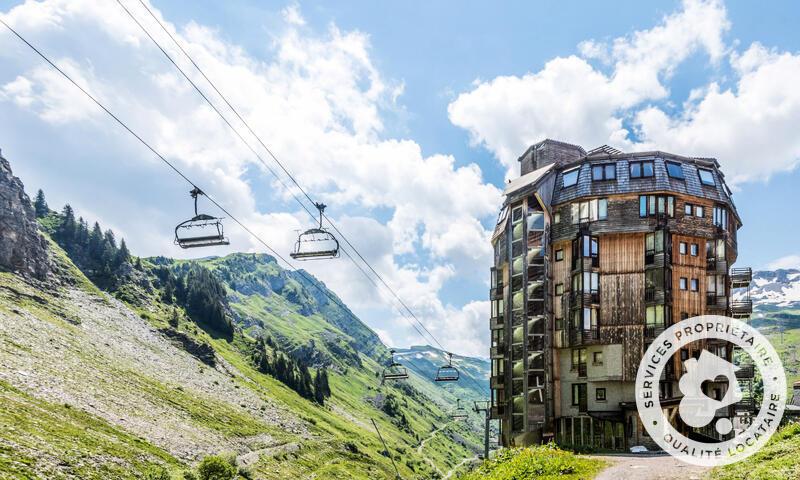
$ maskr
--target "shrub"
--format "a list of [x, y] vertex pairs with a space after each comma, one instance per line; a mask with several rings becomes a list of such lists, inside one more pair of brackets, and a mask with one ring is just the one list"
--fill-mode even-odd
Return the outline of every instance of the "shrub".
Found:
[[597, 460], [583, 457], [558, 449], [554, 444], [524, 449], [503, 449], [493, 458], [485, 462], [475, 470], [460, 478], [464, 480], [510, 480], [535, 479], [539, 480], [562, 479], [580, 479], [589, 478], [600, 469], [604, 462]]
[[222, 457], [212, 455], [204, 458], [197, 468], [199, 480], [232, 480], [237, 474], [237, 469], [229, 461]]
[[171, 477], [169, 473], [164, 467], [160, 466], [151, 466], [145, 470], [144, 475], [144, 480], [171, 480]]

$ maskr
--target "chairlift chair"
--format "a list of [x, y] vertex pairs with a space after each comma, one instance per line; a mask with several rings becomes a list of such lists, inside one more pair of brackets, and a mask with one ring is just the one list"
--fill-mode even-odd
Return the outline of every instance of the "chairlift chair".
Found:
[[205, 214], [198, 213], [198, 197], [205, 194], [198, 188], [196, 187], [191, 190], [190, 194], [194, 201], [194, 217], [179, 224], [175, 228], [175, 238], [174, 243], [184, 249], [192, 248], [216, 246], [221, 245], [230, 245], [229, 241], [224, 235], [222, 219]]
[[451, 419], [458, 421], [467, 419], [468, 415], [466, 409], [460, 405], [460, 399], [457, 399], [457, 404], [456, 408], [451, 415]]
[[406, 368], [399, 363], [395, 361], [394, 356], [396, 350], [390, 350], [392, 360], [390, 365], [383, 370], [382, 377], [383, 380], [382, 383], [388, 380], [395, 381], [408, 379], [409, 376]]
[[448, 357], [448, 361], [446, 365], [439, 367], [436, 376], [434, 380], [437, 382], [456, 382], [460, 379], [460, 374], [458, 370], [452, 365], [452, 353], [445, 352]]
[[340, 253], [339, 250], [339, 243], [335, 236], [322, 226], [323, 215], [326, 205], [319, 203], [314, 203], [319, 212], [319, 223], [318, 227], [309, 229], [299, 235], [294, 248], [290, 255], [293, 259], [300, 260], [312, 260], [338, 258]]

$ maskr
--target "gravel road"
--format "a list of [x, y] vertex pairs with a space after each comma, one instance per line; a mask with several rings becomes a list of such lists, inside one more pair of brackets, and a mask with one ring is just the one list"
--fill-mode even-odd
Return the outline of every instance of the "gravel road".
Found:
[[598, 475], [595, 480], [702, 480], [710, 468], [689, 465], [667, 455], [598, 455], [593, 457], [601, 459], [609, 463], [609, 467]]

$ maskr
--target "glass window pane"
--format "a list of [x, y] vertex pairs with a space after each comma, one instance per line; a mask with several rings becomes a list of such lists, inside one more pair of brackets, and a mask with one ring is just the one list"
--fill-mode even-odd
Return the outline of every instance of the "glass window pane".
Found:
[[640, 217], [646, 217], [647, 215], [647, 197], [643, 195], [644, 196], [640, 196], [640, 205], [639, 210], [640, 208]]
[[597, 165], [592, 167], [592, 176], [593, 180], [602, 180], [603, 178], [603, 170], [604, 172], [603, 166], [599, 165]]
[[598, 204], [598, 218], [602, 220], [607, 218], [607, 216], [608, 200], [604, 198], [603, 199], [599, 199]]
[[589, 217], [592, 220], [597, 220], [598, 218], [598, 203], [597, 199], [594, 199], [589, 202], [589, 206], [590, 210]]
[[656, 213], [656, 197], [652, 195], [650, 195], [649, 197], [648, 195], [649, 203], [649, 208], [648, 213], [652, 215]]
[[699, 178], [704, 185], [714, 186], [715, 184], [713, 173], [709, 170], [702, 169], [698, 169]]
[[605, 178], [608, 179], [614, 179], [616, 175], [616, 164], [610, 164], [605, 166]]
[[700, 217], [704, 217], [704, 208], [701, 206], [695, 206], [695, 216]]
[[576, 184], [578, 179], [579, 167], [569, 171], [564, 172], [563, 177], [563, 187], [567, 187], [572, 186]]
[[580, 205], [580, 218], [582, 221], [590, 219], [589, 214], [589, 203], [587, 202], [581, 202]]
[[647, 234], [646, 237], [646, 250], [654, 250], [655, 235], [653, 234]]
[[654, 173], [653, 168], [653, 163], [651, 162], [643, 162], [642, 165], [642, 176], [645, 177], [652, 177]]
[[641, 163], [635, 162], [630, 164], [630, 175], [632, 178], [636, 178], [641, 177]]
[[572, 203], [571, 205], [571, 209], [572, 223], [575, 224], [579, 223], [579, 204], [577, 203]]
[[683, 172], [681, 164], [674, 162], [666, 162], [667, 167], [668, 175], [673, 178], [682, 179], [684, 178]]

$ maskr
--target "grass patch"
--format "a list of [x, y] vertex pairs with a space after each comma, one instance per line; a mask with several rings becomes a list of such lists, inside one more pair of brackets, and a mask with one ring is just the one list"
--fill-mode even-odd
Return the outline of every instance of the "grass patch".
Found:
[[99, 418], [77, 409], [40, 400], [24, 393], [0, 380], [0, 479], [56, 478], [107, 479], [139, 479], [141, 472], [154, 465], [161, 465], [175, 472], [179, 471], [183, 464], [163, 450], [110, 424]]
[[785, 427], [776, 433], [764, 447], [746, 460], [714, 469], [709, 477], [713, 480], [756, 480], [795, 479], [800, 478], [800, 424], [795, 423]]
[[606, 464], [599, 460], [580, 456], [560, 449], [551, 444], [523, 449], [507, 449], [500, 451], [496, 457], [485, 462], [473, 471], [459, 477], [462, 480], [549, 480], [553, 479], [566, 480], [584, 480], [593, 478], [601, 469]]

